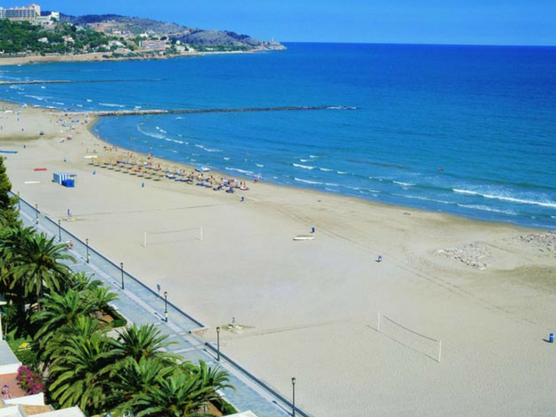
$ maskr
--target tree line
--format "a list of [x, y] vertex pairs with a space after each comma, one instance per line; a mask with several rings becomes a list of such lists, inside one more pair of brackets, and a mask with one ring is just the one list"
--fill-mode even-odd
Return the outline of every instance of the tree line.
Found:
[[[228, 374], [219, 368], [212, 368], [202, 361], [197, 364], [184, 361], [182, 357], [166, 352], [171, 343], [154, 325], [138, 326], [134, 324], [123, 329], [115, 329], [106, 318], [111, 303], [119, 297], [99, 281], [82, 273], [73, 273], [67, 263], [75, 263], [75, 259], [69, 254], [67, 244], [58, 242], [31, 227], [24, 227], [18, 217], [17, 197], [10, 194], [11, 186], [2, 157], [0, 157], [0, 293], [9, 302], [2, 321], [10, 340], [27, 340], [31, 349], [19, 379], [36, 392], [37, 386], [44, 390], [48, 402], [59, 409], [77, 405], [88, 415], [111, 413], [115, 416], [164, 417], [213, 416], [212, 410], [221, 410], [224, 415], [236, 411], [221, 399], [216, 391], [231, 387]], [[29, 383], [34, 377], [39, 383]]]
[[56, 23], [52, 30], [46, 30], [39, 26], [26, 21], [20, 22], [13, 22], [8, 19], [0, 19], [0, 51], [6, 54], [19, 54], [28, 52], [38, 54], [58, 53], [62, 54], [92, 52], [107, 52], [106, 46], [111, 38], [102, 33], [91, 30], [82, 30], [71, 24], [67, 23]]

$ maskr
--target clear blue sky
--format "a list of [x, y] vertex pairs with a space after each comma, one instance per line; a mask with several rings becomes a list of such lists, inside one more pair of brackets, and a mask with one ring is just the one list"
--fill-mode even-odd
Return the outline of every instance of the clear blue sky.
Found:
[[[163, 20], [206, 29], [226, 29], [264, 39], [274, 38], [279, 41], [321, 42], [402, 43], [472, 44], [531, 45], [556, 45], [556, 0], [305, 0], [122, 0], [37, 0], [43, 10], [53, 10], [75, 15], [112, 13]], [[3, 7], [27, 5], [31, 0], [13, 1], [3, 1]]]

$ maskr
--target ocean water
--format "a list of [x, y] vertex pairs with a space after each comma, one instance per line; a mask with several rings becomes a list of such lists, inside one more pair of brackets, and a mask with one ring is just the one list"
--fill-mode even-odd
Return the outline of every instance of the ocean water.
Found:
[[104, 118], [96, 125], [96, 133], [113, 144], [180, 162], [206, 165], [225, 173], [287, 185], [308, 188], [387, 203], [455, 214], [485, 220], [556, 229], [556, 48], [512, 47], [327, 44], [289, 44], [286, 52], [210, 56], [161, 61], [43, 64], [0, 68], [0, 80], [125, 80], [114, 82], [0, 86], [0, 98], [30, 105], [51, 106], [72, 111], [147, 108], [194, 109], [290, 106], [330, 106], [329, 110], [249, 113], [218, 113]]

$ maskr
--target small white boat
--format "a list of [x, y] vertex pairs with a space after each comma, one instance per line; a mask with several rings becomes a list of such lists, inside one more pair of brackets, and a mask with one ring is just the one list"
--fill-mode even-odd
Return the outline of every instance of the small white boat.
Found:
[[200, 165], [198, 165], [195, 169], [196, 171], [201, 172], [209, 172], [210, 170], [210, 168], [206, 166]]
[[315, 236], [313, 235], [298, 235], [293, 238], [294, 241], [301, 241], [310, 240], [314, 240]]

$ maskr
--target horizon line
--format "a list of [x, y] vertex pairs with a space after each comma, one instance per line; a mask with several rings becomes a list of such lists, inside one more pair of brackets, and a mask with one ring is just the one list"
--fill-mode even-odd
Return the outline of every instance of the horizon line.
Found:
[[283, 44], [336, 44], [340, 45], [343, 44], [347, 45], [351, 44], [360, 45], [386, 45], [409, 46], [465, 46], [488, 47], [521, 47], [544, 48], [556, 48], [556, 44], [552, 45], [546, 44], [547, 45], [539, 44], [489, 44], [467, 43], [422, 43], [400, 42], [348, 42], [340, 41], [342, 42], [324, 41], [276, 41]]

